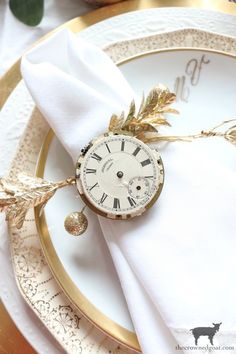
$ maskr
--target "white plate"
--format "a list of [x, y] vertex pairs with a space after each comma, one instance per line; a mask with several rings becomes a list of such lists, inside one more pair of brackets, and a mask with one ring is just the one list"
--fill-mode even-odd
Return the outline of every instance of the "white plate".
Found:
[[[183, 134], [186, 129], [202, 129], [206, 123], [205, 119], [197, 120], [195, 114], [203, 109], [201, 103], [208, 89], [214, 89], [214, 99], [222, 96], [226, 93], [228, 101], [227, 109], [217, 106], [217, 110], [214, 114], [214, 120], [222, 120], [222, 108], [227, 117], [234, 113], [231, 104], [233, 82], [231, 72], [236, 61], [229, 55], [190, 49], [177, 49], [152, 54], [147, 54], [127, 62], [121, 67], [136, 92], [141, 93], [143, 88], [146, 90], [153, 86], [157, 81], [153, 74], [157, 72], [158, 82], [163, 81], [172, 89], [175, 85], [176, 78], [186, 76], [185, 83], [189, 90], [187, 98], [185, 87], [184, 94], [178, 104], [182, 112], [182, 118], [175, 121], [172, 131], [180, 129]], [[117, 302], [112, 301], [113, 306], [107, 306], [107, 299], [111, 300], [114, 293], [118, 294], [117, 284], [113, 277], [102, 271], [107, 265], [102, 256], [97, 266], [99, 269], [99, 279], [96, 283], [96, 291], [94, 284], [94, 255], [89, 259], [90, 248], [94, 247], [94, 242], [89, 243], [91, 238], [72, 239], [63, 233], [63, 226], [58, 224], [58, 220], [63, 220], [59, 213], [71, 211], [72, 205], [65, 205], [65, 198], [59, 200], [62, 195], [58, 194], [48, 205], [53, 207], [52, 213], [46, 215], [50, 217], [57, 215], [51, 222], [49, 231], [52, 233], [59, 257], [66, 269], [67, 277], [74, 282], [89, 300], [91, 304], [112, 320], [112, 325], [109, 329], [109, 334], [130, 346], [134, 344], [129, 336], [125, 337], [121, 331], [117, 335], [117, 323], [129, 329], [129, 323], [123, 320], [127, 314], [122, 304], [123, 297], [116, 297]], [[55, 317], [47, 314], [47, 321], [45, 322], [45, 307], [37, 306], [48, 298], [57, 298], [50, 306], [50, 315], [52, 310], [61, 315], [61, 306], [68, 305], [68, 301], [59, 291], [53, 278], [48, 279], [48, 268], [42, 262], [34, 221], [31, 215], [24, 228], [19, 234], [15, 229], [12, 238], [13, 252], [17, 278], [20, 287], [27, 300], [40, 317], [48, 326], [50, 330], [65, 347], [74, 343], [65, 343], [61, 332], [55, 332]], [[107, 50], [115, 61], [126, 59], [131, 55], [139, 55], [144, 52], [169, 45], [174, 47], [178, 44], [186, 45], [186, 41], [192, 45], [210, 46], [214, 48], [224, 50], [230, 46], [231, 50], [236, 50], [236, 40], [196, 30], [184, 30], [115, 44], [110, 46]], [[47, 127], [40, 116], [34, 114], [33, 119], [27, 127], [27, 140], [23, 139], [21, 149], [15, 161], [14, 172], [23, 168], [34, 169], [38, 152], [42, 137], [46, 135]], [[58, 174], [50, 175], [52, 179], [61, 178], [63, 173], [67, 177], [70, 170], [73, 174], [73, 166], [66, 166], [59, 168], [61, 162], [70, 160], [60, 160], [65, 154], [56, 143], [56, 139], [51, 151], [52, 155], [51, 163], [48, 167], [48, 173], [52, 173], [53, 169]], [[39, 266], [34, 269], [34, 281], [29, 291], [24, 279], [32, 275], [32, 270], [28, 271], [18, 263], [19, 245], [21, 239], [24, 257], [29, 254], [25, 251], [30, 249], [30, 256]], [[64, 287], [63, 275], [53, 265], [54, 256], [50, 257], [50, 248], [44, 242], [44, 249], [48, 256], [49, 263], [60, 284]], [[195, 81], [199, 76], [192, 77], [185, 73], [187, 68], [194, 71], [192, 65], [200, 63], [204, 59], [202, 63], [199, 80], [197, 86]], [[80, 303], [78, 307], [100, 327], [107, 332], [107, 321], [99, 322], [99, 318], [92, 318]], [[86, 330], [85, 321], [74, 335], [80, 338]], [[78, 316], [70, 305], [66, 316]], [[224, 74], [218, 70], [223, 64], [227, 66], [227, 70]], [[62, 202], [68, 210], [58, 208], [58, 201]], [[101, 245], [102, 239], [97, 239], [102, 251], [106, 253], [106, 248]], [[47, 290], [47, 297], [42, 298], [42, 292]], [[224, 86], [227, 81], [231, 82], [225, 90]], [[105, 286], [107, 293], [100, 293]], [[112, 344], [107, 339], [106, 347]], [[210, 122], [213, 115], [207, 115]], [[34, 136], [34, 146], [30, 143]], [[190, 115], [193, 106], [195, 113]], [[71, 293], [67, 290], [68, 296], [72, 298]], [[78, 248], [78, 252], [74, 253], [74, 248]], [[70, 190], [61, 191], [68, 194]], [[38, 292], [38, 284], [40, 284], [40, 292]], [[32, 255], [32, 245], [35, 250]], [[122, 314], [115, 310], [117, 307]], [[112, 265], [108, 263], [110, 271]], [[82, 273], [81, 263], [84, 265]], [[54, 228], [59, 225], [59, 230]], [[31, 234], [31, 239], [26, 236]], [[62, 243], [64, 248], [59, 248]], [[21, 159], [21, 165], [17, 162]], [[76, 202], [76, 210], [79, 204]], [[44, 240], [48, 243], [48, 237]], [[94, 293], [100, 295], [94, 297]], [[53, 156], [55, 149], [57, 153]], [[116, 328], [114, 333], [112, 327]], [[70, 247], [73, 242], [73, 249]], [[199, 74], [196, 69], [195, 74]], [[76, 275], [81, 272], [79, 277]]]
[[[140, 64], [144, 71], [149, 70], [146, 65], [146, 61], [152, 61], [153, 68], [152, 73], [156, 71], [157, 60], [160, 60], [160, 65], [166, 72], [164, 77], [162, 76], [164, 72], [158, 72], [158, 81], [163, 78], [165, 78], [165, 82], [171, 87], [174, 83], [173, 84], [173, 79], [176, 75], [180, 76], [184, 75], [186, 60], [193, 59], [192, 55], [196, 60], [195, 53], [199, 59], [204, 53], [198, 53], [194, 51], [179, 51], [175, 53], [176, 59], [176, 65], [173, 65], [171, 61], [167, 71], [165, 66], [168, 61], [173, 58], [173, 52], [164, 53], [157, 55], [149, 55], [127, 63], [123, 66], [123, 70], [125, 75], [130, 75], [130, 80], [132, 81], [132, 85], [138, 90], [141, 90], [141, 86], [138, 86], [132, 73], [135, 64], [137, 72], [140, 72]], [[145, 44], [149, 46], [151, 42], [153, 50], [158, 43], [159, 47], [161, 44], [165, 46], [168, 39], [168, 43], [176, 44], [176, 42], [181, 42], [184, 46], [183, 37], [189, 42], [190, 41], [199, 43], [201, 38], [202, 45], [210, 44], [218, 48], [225, 49], [230, 42], [231, 49], [235, 48], [235, 42], [234, 40], [205, 33], [197, 31], [186, 30], [185, 31], [157, 36], [150, 38], [140, 39], [133, 41], [131, 46], [130, 53], [131, 55], [139, 53], [146, 50]], [[235, 63], [233, 59], [218, 54], [208, 53], [209, 56], [212, 56], [213, 64], [213, 69], [209, 71], [208, 66], [211, 64], [204, 64], [207, 68], [204, 75], [202, 70], [203, 79], [207, 73], [214, 73], [214, 69], [218, 69], [222, 62], [227, 64], [227, 67], [232, 68], [232, 64], [229, 65], [229, 62]], [[116, 44], [110, 47], [111, 56], [115, 56], [117, 52], [120, 57], [126, 53], [125, 48], [127, 48], [127, 43], [119, 43], [121, 44]], [[146, 89], [150, 87], [155, 82], [151, 81], [154, 80], [153, 75], [149, 75], [147, 71], [146, 74], [150, 81], [142, 81], [142, 86]], [[197, 94], [197, 102], [201, 99], [202, 95], [197, 86], [191, 88], [191, 95]], [[68, 348], [68, 344], [66, 344], [61, 336], [61, 334], [57, 335], [51, 326], [50, 330], [57, 338], [64, 347]], [[37, 298], [33, 297], [31, 298], [27, 292], [27, 300], [33, 307]], [[182, 102], [181, 104], [183, 110], [182, 114], [186, 114], [186, 110], [189, 105]], [[47, 289], [51, 291], [56, 285], [52, 285], [53, 281], [52, 279], [51, 282], [46, 285]], [[22, 275], [22, 270], [17, 269], [17, 263], [15, 263], [17, 276]], [[59, 295], [57, 299], [62, 304], [64, 300]], [[80, 329], [79, 333], [83, 334], [84, 324]], [[103, 312], [107, 311], [107, 308], [104, 307], [100, 308]], [[28, 125], [28, 131], [33, 131], [32, 127]], [[221, 80], [225, 77], [221, 72], [220, 76]], [[106, 302], [107, 294], [104, 294], [104, 302]], [[43, 321], [42, 313], [37, 313]], [[27, 289], [22, 289], [24, 296]], [[114, 316], [114, 320], [119, 321], [119, 318], [115, 317]], [[34, 239], [34, 248], [36, 245], [36, 239]], [[28, 247], [32, 247], [32, 244], [27, 244]], [[171, 64], [174, 68], [170, 70]], [[125, 326], [128, 324], [120, 322]], [[201, 85], [205, 85], [203, 80]], [[23, 167], [18, 164], [18, 168]], [[54, 289], [54, 294], [58, 290]], [[112, 345], [108, 342], [107, 340], [107, 345]], [[65, 240], [71, 240], [66, 237]], [[97, 298], [92, 300], [96, 302]], [[33, 128], [37, 130], [37, 126]], [[13, 260], [17, 262], [17, 258]], [[46, 271], [46, 267], [42, 268]], [[89, 297], [89, 293], [85, 294]], [[99, 303], [96, 303], [98, 307], [99, 307]], [[35, 276], [35, 280], [38, 281], [38, 280]], [[20, 279], [18, 279], [19, 283], [20, 285]], [[141, 46], [142, 50], [139, 50]], [[64, 243], [64, 237], [62, 234], [63, 238]], [[191, 97], [189, 95], [189, 100]], [[182, 122], [182, 119], [179, 121]], [[32, 219], [30, 222], [32, 223]], [[50, 296], [52, 295], [50, 292]], [[14, 248], [13, 251], [14, 254]], [[53, 323], [53, 317], [52, 320]]]
[[[181, 118], [172, 118], [172, 127], [169, 133], [189, 134], [198, 132], [202, 129], [206, 130], [224, 120], [235, 116], [235, 85], [236, 59], [222, 54], [199, 50], [174, 49], [146, 55], [135, 58], [121, 65], [120, 68], [134, 90], [140, 96], [143, 91], [147, 92], [159, 82], [166, 84], [171, 90], [175, 89], [177, 81], [179, 82], [179, 92], [177, 108], [180, 112]], [[78, 200], [76, 188], [68, 188], [58, 192], [45, 209], [46, 220], [54, 249], [67, 274], [76, 286], [92, 304], [115, 322], [132, 331], [133, 328], [118, 280], [98, 223], [92, 222], [84, 238], [71, 238], [64, 229], [64, 219], [71, 211], [80, 210], [84, 203]], [[49, 148], [48, 157], [46, 161], [44, 178], [54, 181], [65, 179], [69, 176], [74, 174], [74, 167], [69, 156], [56, 137], [54, 138]], [[52, 259], [51, 264], [56, 278], [60, 280], [61, 272], [56, 263]], [[61, 280], [62, 288], [70, 295], [66, 284]], [[51, 257], [51, 251], [47, 241], [47, 256]], [[87, 212], [89, 218], [94, 219], [93, 213]], [[78, 295], [76, 306], [80, 307], [80, 300]], [[45, 156], [39, 163], [43, 163]], [[182, 89], [184, 79], [185, 83]]]
[[[135, 14], [133, 13], [122, 15], [116, 18], [104, 21], [84, 31], [82, 35], [95, 43], [103, 45], [115, 40], [129, 37], [146, 35], [151, 33], [160, 32], [164, 30], [187, 26], [197, 26], [203, 28], [209, 28], [209, 24], [212, 30], [219, 31], [226, 34], [232, 34], [236, 33], [235, 26], [236, 28], [234, 17], [213, 12], [193, 9], [153, 9], [151, 10], [141, 11]], [[31, 102], [27, 94], [25, 96], [25, 87], [21, 84], [13, 94], [11, 98], [6, 104], [3, 110], [1, 120], [1, 151], [6, 151], [1, 157], [1, 167], [5, 167], [14, 154], [15, 148], [23, 129], [31, 114], [32, 110]], [[29, 331], [27, 326], [22, 326], [22, 322], [27, 323], [27, 316], [24, 317], [24, 321], [19, 320], [14, 304], [7, 309], [11, 309], [13, 317], [15, 317], [26, 336], [36, 348], [40, 351], [38, 343], [40, 342], [40, 338], [35, 327]], [[9, 299], [8, 295], [11, 291], [11, 285], [8, 283], [6, 275], [5, 281], [4, 294], [3, 299]], [[17, 127], [18, 134], [12, 139], [12, 130]], [[9, 123], [8, 127], [5, 126], [6, 118]], [[137, 20], [139, 24], [138, 28], [134, 25]], [[3, 145], [7, 146], [7, 150], [3, 150]], [[176, 22], [176, 15], [180, 21]]]

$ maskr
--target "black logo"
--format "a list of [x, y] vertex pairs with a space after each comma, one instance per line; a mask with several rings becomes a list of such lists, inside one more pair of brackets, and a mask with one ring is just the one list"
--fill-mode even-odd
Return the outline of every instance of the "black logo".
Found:
[[198, 345], [198, 340], [200, 336], [208, 336], [209, 340], [212, 346], [213, 344], [213, 338], [215, 335], [219, 330], [220, 326], [223, 323], [219, 323], [217, 324], [213, 323], [213, 326], [215, 327], [197, 327], [193, 329], [191, 329], [193, 335], [195, 339], [195, 345]]

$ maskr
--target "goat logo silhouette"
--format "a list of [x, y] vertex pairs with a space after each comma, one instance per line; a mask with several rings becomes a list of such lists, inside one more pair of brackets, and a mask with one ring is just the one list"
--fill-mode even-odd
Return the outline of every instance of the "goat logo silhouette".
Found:
[[196, 347], [198, 344], [198, 340], [200, 336], [208, 336], [209, 340], [212, 346], [213, 344], [213, 338], [215, 335], [217, 331], [218, 333], [221, 323], [222, 325], [222, 322], [217, 324], [213, 323], [213, 327], [198, 327], [191, 329], [193, 335], [195, 339], [195, 343]]

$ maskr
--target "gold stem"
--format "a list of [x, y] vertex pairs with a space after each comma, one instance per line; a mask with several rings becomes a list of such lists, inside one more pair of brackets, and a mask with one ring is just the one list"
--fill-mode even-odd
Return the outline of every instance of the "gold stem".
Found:
[[150, 143], [155, 142], [167, 141], [168, 142], [178, 142], [176, 141], [190, 142], [195, 139], [207, 138], [212, 137], [216, 137], [216, 136], [220, 137], [224, 137], [225, 135], [225, 133], [210, 131], [202, 131], [198, 134], [182, 136], [161, 136], [151, 137], [146, 140]]
[[63, 188], [63, 187], [75, 184], [76, 181], [74, 177], [70, 177], [65, 180], [61, 181], [60, 181], [56, 183], [55, 182], [55, 186], [57, 187], [57, 189]]
[[86, 206], [85, 204], [81, 211], [82, 214], [86, 208]]
[[213, 131], [214, 131], [219, 128], [222, 127], [222, 126], [232, 122], [235, 122], [236, 120], [236, 118], [231, 119], [227, 120], [226, 120], [219, 124], [210, 130]]

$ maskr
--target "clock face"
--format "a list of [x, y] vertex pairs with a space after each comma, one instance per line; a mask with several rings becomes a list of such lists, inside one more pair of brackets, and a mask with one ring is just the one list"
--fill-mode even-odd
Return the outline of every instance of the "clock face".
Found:
[[85, 201], [99, 213], [107, 217], [114, 218], [126, 218], [142, 214], [150, 204], [155, 201], [160, 193], [163, 183], [163, 167], [161, 159], [158, 153], [139, 140], [130, 136], [120, 135], [107, 135], [99, 138], [88, 146], [78, 160], [76, 172], [78, 189], [81, 196]]

